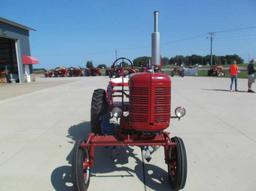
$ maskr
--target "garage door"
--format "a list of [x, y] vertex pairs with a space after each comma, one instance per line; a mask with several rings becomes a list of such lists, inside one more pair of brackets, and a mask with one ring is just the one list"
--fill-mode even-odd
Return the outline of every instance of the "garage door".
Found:
[[0, 37], [0, 83], [1, 83], [9, 81], [14, 80], [18, 82], [18, 68], [17, 61], [15, 44], [15, 40], [11, 39], [5, 38]]

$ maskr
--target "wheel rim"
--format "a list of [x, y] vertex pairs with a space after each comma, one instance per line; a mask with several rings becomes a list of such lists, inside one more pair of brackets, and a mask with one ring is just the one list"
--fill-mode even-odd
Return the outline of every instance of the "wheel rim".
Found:
[[177, 153], [176, 148], [169, 148], [171, 149], [169, 153], [169, 158], [170, 160], [168, 166], [168, 170], [171, 180], [174, 181], [176, 177], [177, 173]]
[[85, 167], [88, 165], [89, 161], [88, 155], [88, 151], [87, 149], [83, 151], [83, 161], [86, 161], [84, 162], [83, 163], [83, 175], [84, 183], [87, 184], [88, 184], [90, 176], [90, 169], [89, 167]]
[[186, 182], [187, 172], [187, 166], [186, 151], [182, 139], [178, 137], [173, 137], [172, 140], [176, 145], [172, 147], [169, 147], [168, 152], [168, 171], [171, 187], [176, 190], [179, 190], [184, 188]]
[[79, 140], [78, 140], [75, 145], [74, 148], [73, 161], [72, 166], [72, 170], [73, 170], [72, 174], [74, 181], [75, 188], [80, 191], [87, 191], [90, 181], [90, 170], [89, 163], [90, 165], [89, 151], [87, 147], [84, 147], [81, 145], [83, 141]]
[[87, 184], [89, 180], [89, 177], [90, 171], [88, 167], [83, 174], [84, 178], [84, 183]]

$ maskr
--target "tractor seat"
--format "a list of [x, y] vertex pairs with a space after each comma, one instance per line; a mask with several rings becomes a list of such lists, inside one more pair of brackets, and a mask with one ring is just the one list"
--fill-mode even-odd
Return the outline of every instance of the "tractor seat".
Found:
[[128, 77], [124, 77], [122, 80], [122, 77], [118, 77], [120, 78], [114, 78], [110, 79], [110, 83], [112, 87], [117, 86], [128, 86], [129, 77], [128, 79]]

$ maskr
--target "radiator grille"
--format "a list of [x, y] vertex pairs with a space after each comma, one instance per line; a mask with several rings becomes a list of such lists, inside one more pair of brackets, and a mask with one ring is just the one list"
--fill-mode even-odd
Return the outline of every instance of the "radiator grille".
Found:
[[131, 115], [130, 118], [131, 122], [147, 122], [147, 116], [141, 115], [135, 114], [137, 115]]
[[132, 95], [148, 95], [149, 89], [146, 87], [132, 87], [130, 90]]
[[170, 88], [166, 87], [157, 87], [155, 90], [155, 101], [154, 99], [155, 107], [154, 106], [155, 114], [155, 122], [164, 122], [169, 121], [170, 115], [169, 116], [170, 110]]
[[155, 121], [158, 122], [165, 122], [169, 121], [170, 117], [169, 115], [159, 115], [155, 116]]
[[155, 106], [155, 112], [156, 114], [163, 113], [169, 113], [170, 111], [170, 106]]
[[130, 95], [133, 95], [130, 97], [131, 109], [130, 107], [131, 117], [131, 122], [147, 122], [148, 118], [148, 107], [149, 101], [148, 97], [149, 89], [146, 87], [132, 87], [130, 91]]
[[170, 107], [171, 89], [171, 82], [169, 76], [163, 74], [157, 73], [151, 74], [153, 73], [143, 73], [139, 74], [136, 74], [131, 77], [129, 83], [130, 96], [129, 99], [130, 103], [129, 108], [129, 116], [130, 120], [129, 127], [136, 130], [141, 131], [148, 131], [155, 132], [163, 130], [169, 126], [170, 118], [170, 111], [171, 105]]
[[144, 104], [142, 105], [148, 104], [148, 98], [145, 96], [133, 96], [131, 97], [130, 98], [130, 102], [134, 104]]
[[166, 87], [156, 87], [155, 91], [155, 95], [160, 95], [158, 96], [165, 95], [169, 95], [170, 93], [170, 88]]
[[155, 104], [165, 104], [170, 102], [170, 96], [160, 96], [162, 97], [158, 96], [155, 96], [155, 101], [154, 99]]

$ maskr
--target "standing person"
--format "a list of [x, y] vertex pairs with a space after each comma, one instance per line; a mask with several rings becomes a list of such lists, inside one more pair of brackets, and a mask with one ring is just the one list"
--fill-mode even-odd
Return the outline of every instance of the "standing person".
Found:
[[229, 71], [231, 79], [230, 90], [231, 92], [232, 90], [233, 82], [235, 82], [235, 91], [238, 91], [237, 87], [237, 83], [238, 69], [237, 62], [234, 60], [232, 64], [230, 66]]
[[256, 72], [254, 68], [254, 65], [252, 65], [256, 62], [253, 60], [251, 60], [247, 67], [248, 75], [248, 92], [254, 93], [254, 91], [250, 88], [252, 87], [252, 83], [256, 82], [255, 81], [255, 77], [254, 73]]

